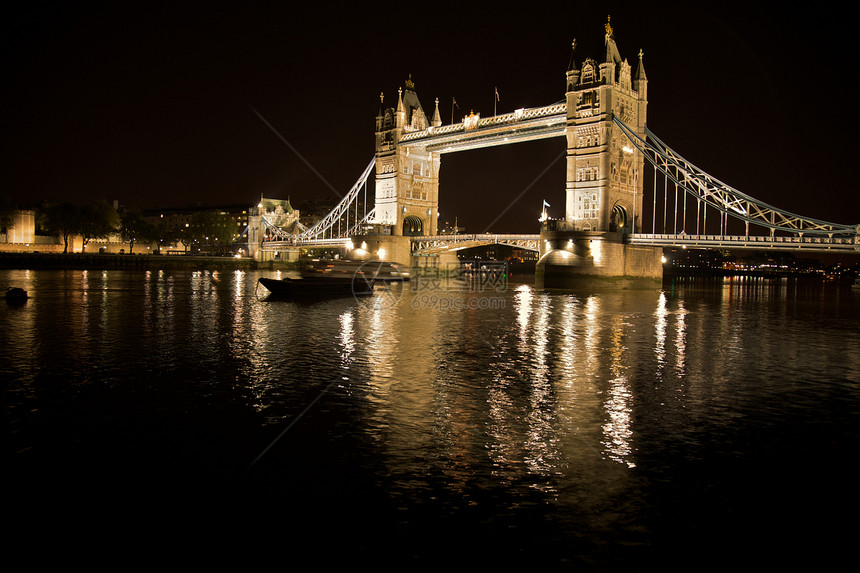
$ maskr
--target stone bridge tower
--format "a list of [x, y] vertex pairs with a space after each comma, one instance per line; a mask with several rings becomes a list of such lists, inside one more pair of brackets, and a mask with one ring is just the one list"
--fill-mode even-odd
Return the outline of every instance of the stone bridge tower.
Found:
[[627, 61], [621, 59], [608, 20], [605, 27], [605, 49], [602, 61], [586, 58], [578, 68], [575, 58], [576, 44], [566, 76], [566, 96], [567, 118], [565, 132], [567, 142], [564, 221], [547, 220], [542, 227], [539, 244], [540, 257], [536, 266], [536, 283], [548, 287], [565, 287], [596, 280], [626, 287], [659, 285], [662, 278], [662, 249], [628, 244], [624, 238], [629, 232], [641, 231], [644, 157], [639, 154], [612, 119], [617, 117], [644, 139], [647, 101], [647, 81], [640, 52], [635, 74]]
[[419, 146], [407, 146], [399, 144], [400, 137], [405, 133], [441, 126], [438, 101], [432, 119], [428, 120], [417, 96], [411, 77], [398, 92], [396, 108], [384, 109], [380, 98], [380, 112], [376, 119], [376, 179], [375, 216], [372, 223], [390, 228], [392, 235], [435, 235], [437, 231], [440, 154]]
[[644, 158], [633, 147], [612, 119], [614, 115], [644, 138], [647, 100], [647, 81], [640, 51], [637, 69], [634, 74], [627, 61], [621, 58], [608, 20], [605, 26], [605, 52], [601, 62], [587, 57], [579, 68], [576, 63], [575, 40], [570, 65], [566, 75], [567, 129], [566, 199], [565, 218], [569, 229], [579, 231], [599, 231], [632, 232], [635, 217], [637, 230], [642, 216], [642, 202]]

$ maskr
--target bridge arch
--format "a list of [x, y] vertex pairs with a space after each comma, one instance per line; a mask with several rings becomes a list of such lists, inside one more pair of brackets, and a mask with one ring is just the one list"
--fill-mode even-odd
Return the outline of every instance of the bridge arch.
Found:
[[616, 202], [613, 206], [610, 217], [610, 232], [631, 232], [629, 223], [630, 223], [628, 208], [620, 202]]
[[402, 233], [405, 236], [420, 236], [424, 235], [424, 224], [421, 218], [415, 215], [409, 215], [403, 218]]

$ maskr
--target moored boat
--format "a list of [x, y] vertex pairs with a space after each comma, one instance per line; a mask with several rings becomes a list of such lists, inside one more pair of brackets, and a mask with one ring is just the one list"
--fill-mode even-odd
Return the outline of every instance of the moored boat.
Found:
[[262, 277], [257, 280], [270, 292], [270, 296], [275, 297], [295, 298], [306, 297], [368, 296], [373, 294], [373, 282], [361, 277], [321, 277], [283, 278], [279, 279]]
[[5, 293], [5, 297], [8, 302], [25, 302], [28, 298], [28, 293], [23, 289], [19, 287], [9, 287]]

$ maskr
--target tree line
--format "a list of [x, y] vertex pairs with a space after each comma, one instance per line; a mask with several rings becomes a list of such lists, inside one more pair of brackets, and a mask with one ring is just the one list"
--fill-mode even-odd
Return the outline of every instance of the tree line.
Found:
[[[84, 253], [88, 244], [94, 241], [105, 240], [118, 235], [124, 243], [129, 243], [129, 253], [133, 253], [135, 243], [154, 244], [158, 254], [163, 247], [180, 243], [184, 246], [186, 252], [190, 249], [209, 249], [234, 243], [236, 237], [236, 224], [228, 215], [215, 211], [200, 211], [193, 214], [188, 227], [175, 227], [162, 222], [152, 223], [144, 217], [139, 209], [122, 209], [118, 211], [107, 201], [100, 200], [89, 204], [79, 205], [68, 202], [51, 201], [40, 204], [36, 210], [36, 234], [61, 237], [64, 245], [64, 253], [68, 253], [71, 242], [75, 236], [81, 236]], [[10, 202], [0, 199], [0, 226], [6, 231], [12, 227], [14, 210]]]

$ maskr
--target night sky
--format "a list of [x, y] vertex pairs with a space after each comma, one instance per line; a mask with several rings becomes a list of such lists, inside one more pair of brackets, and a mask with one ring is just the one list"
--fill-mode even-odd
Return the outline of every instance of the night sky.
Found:
[[[774, 13], [749, 3], [686, 8], [680, 13], [654, 6], [601, 3], [596, 9], [579, 2], [521, 4], [512, 9], [500, 3], [390, 3], [371, 5], [320, 3], [299, 10], [284, 4], [165, 3], [47, 6], [33, 1], [4, 16], [3, 191], [26, 206], [50, 197], [85, 202], [101, 198], [140, 208], [211, 204], [256, 203], [261, 196], [335, 202], [350, 188], [374, 154], [374, 123], [382, 91], [387, 105], [394, 105], [398, 87], [411, 75], [427, 115], [432, 114], [437, 97], [444, 124], [451, 122], [453, 97], [455, 122], [471, 111], [492, 116], [495, 87], [499, 92], [498, 113], [562, 101], [572, 38], [577, 38], [577, 60], [602, 57], [604, 25], [609, 14], [619, 49], [635, 68], [638, 50], [644, 50], [649, 87], [648, 128], [687, 159], [733, 187], [776, 206], [809, 216], [840, 223], [860, 223], [854, 169], [858, 121], [853, 90], [856, 51], [850, 43], [847, 9], [817, 5], [816, 9]], [[442, 156], [440, 200], [441, 214], [470, 231], [537, 232], [537, 216], [545, 198], [552, 216], [563, 216], [564, 161], [554, 162], [564, 149], [563, 137], [552, 140]]]

